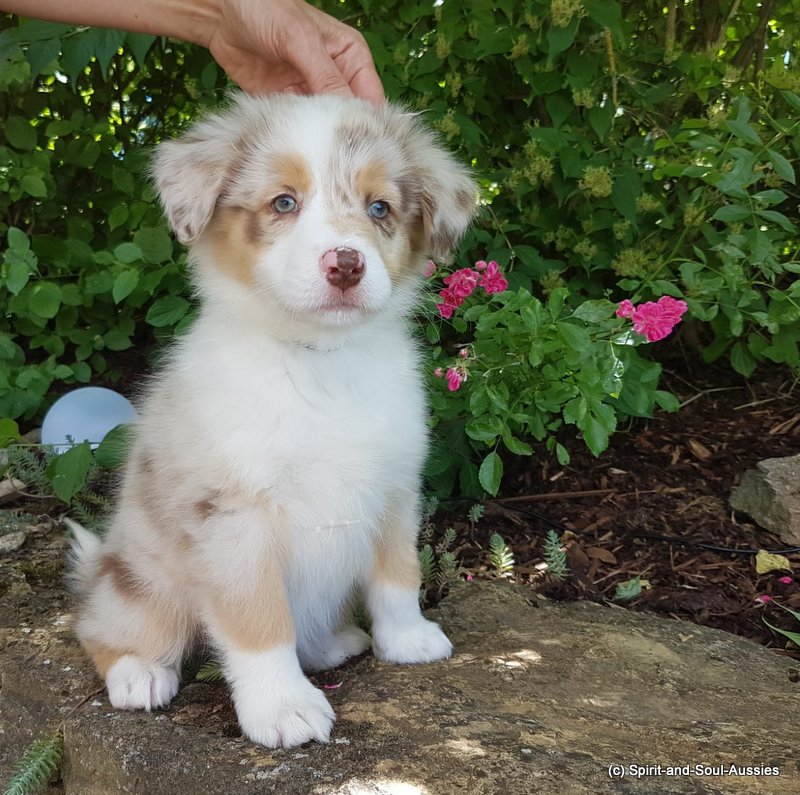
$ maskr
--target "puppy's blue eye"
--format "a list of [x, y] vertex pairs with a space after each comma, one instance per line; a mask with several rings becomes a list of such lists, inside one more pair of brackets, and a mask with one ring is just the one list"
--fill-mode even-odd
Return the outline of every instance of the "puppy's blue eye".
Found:
[[375, 201], [370, 204], [368, 210], [368, 214], [372, 217], [379, 220], [387, 217], [389, 213], [389, 206], [386, 202], [380, 201]]
[[281, 195], [273, 199], [272, 206], [275, 211], [281, 214], [285, 214], [295, 212], [298, 206], [296, 201], [291, 195]]

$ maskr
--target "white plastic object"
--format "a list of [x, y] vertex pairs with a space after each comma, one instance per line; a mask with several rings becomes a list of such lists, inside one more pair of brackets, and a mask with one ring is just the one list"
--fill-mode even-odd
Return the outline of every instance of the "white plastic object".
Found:
[[75, 444], [88, 441], [93, 449], [97, 447], [107, 433], [119, 424], [136, 422], [137, 418], [136, 410], [129, 400], [113, 390], [101, 387], [83, 387], [70, 392], [59, 398], [47, 412], [42, 425], [41, 440], [43, 445], [52, 445], [59, 454], [73, 447], [69, 440]]

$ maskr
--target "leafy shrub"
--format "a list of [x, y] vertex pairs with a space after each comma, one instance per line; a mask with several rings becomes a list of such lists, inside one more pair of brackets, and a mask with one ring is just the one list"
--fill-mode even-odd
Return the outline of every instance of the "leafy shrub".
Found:
[[[676, 407], [658, 388], [659, 367], [641, 349], [601, 347], [592, 337], [608, 320], [579, 317], [626, 298], [645, 301], [666, 294], [687, 300], [700, 353], [709, 361], [726, 357], [737, 371], [748, 376], [761, 361], [800, 368], [800, 288], [798, 284], [795, 165], [800, 147], [797, 48], [800, 8], [787, 0], [766, 4], [750, 0], [730, 5], [586, 0], [534, 0], [433, 4], [409, 0], [324, 0], [321, 6], [363, 29], [389, 93], [423, 114], [479, 175], [484, 213], [463, 245], [458, 264], [483, 258], [500, 263], [511, 289], [447, 324], [431, 313], [422, 319], [437, 365], [468, 344], [495, 372], [452, 395], [434, 391], [436, 449], [430, 473], [436, 491], [499, 489], [502, 452], [485, 450], [499, 439], [516, 456], [540, 443], [564, 460], [563, 425], [574, 424], [597, 453], [621, 415], [648, 416], [656, 406]], [[181, 43], [110, 31], [85, 30], [29, 21], [0, 34], [0, 106], [7, 121], [0, 138], [0, 235], [6, 244], [0, 281], [0, 416], [34, 420], [54, 394], [75, 383], [118, 381], [126, 352], [170, 336], [191, 320], [192, 306], [184, 275], [185, 253], [170, 240], [143, 171], [149, 145], [183, 127], [195, 113], [218, 101], [225, 80], [206, 52]], [[618, 389], [608, 375], [613, 353], [625, 368]]]

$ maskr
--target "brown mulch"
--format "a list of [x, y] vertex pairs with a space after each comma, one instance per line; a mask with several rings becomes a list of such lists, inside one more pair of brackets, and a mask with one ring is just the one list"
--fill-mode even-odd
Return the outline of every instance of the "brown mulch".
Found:
[[[800, 385], [786, 372], [759, 373], [750, 383], [727, 371], [706, 367], [692, 375], [665, 372], [663, 387], [674, 392], [684, 405], [677, 414], [658, 413], [652, 420], [636, 420], [615, 435], [608, 450], [597, 460], [576, 440], [566, 442], [572, 456], [569, 466], [561, 467], [552, 459], [517, 459], [500, 499], [486, 502], [484, 516], [473, 526], [466, 517], [471, 503], [443, 502], [444, 515], [435, 517], [438, 530], [451, 526], [458, 532], [453, 548], [469, 575], [490, 576], [489, 535], [499, 531], [515, 556], [514, 578], [551, 598], [612, 602], [618, 585], [639, 576], [646, 585], [640, 596], [623, 603], [628, 608], [723, 629], [782, 650], [787, 642], [764, 625], [763, 619], [790, 631], [800, 631], [800, 624], [777, 605], [800, 610], [799, 584], [778, 582], [788, 571], [757, 575], [754, 554], [728, 552], [723, 550], [785, 550], [788, 544], [728, 507], [728, 497], [746, 469], [763, 459], [800, 453]], [[550, 528], [560, 534], [568, 555], [570, 578], [563, 583], [553, 582], [543, 565], [543, 539]], [[795, 570], [800, 569], [800, 553], [787, 554]], [[766, 606], [756, 598], [766, 594], [774, 599]], [[790, 644], [787, 653], [800, 658], [797, 648]]]

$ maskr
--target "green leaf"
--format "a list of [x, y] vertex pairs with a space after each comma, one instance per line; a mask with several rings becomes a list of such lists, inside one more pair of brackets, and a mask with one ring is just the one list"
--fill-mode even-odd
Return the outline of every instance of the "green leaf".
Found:
[[596, 134], [601, 143], [606, 141], [613, 124], [616, 110], [613, 106], [611, 102], [607, 102], [605, 106], [601, 107], [595, 107], [588, 110], [586, 114], [590, 125]]
[[471, 438], [475, 440], [489, 443], [493, 443], [503, 430], [503, 422], [497, 417], [488, 417], [472, 419], [466, 424], [465, 429], [466, 434]]
[[617, 305], [605, 299], [589, 300], [581, 304], [574, 312], [573, 317], [584, 321], [588, 323], [597, 323], [610, 318], [614, 315]]
[[621, 11], [619, 3], [606, 0], [583, 0], [583, 5], [589, 17], [602, 27], [609, 29], [616, 41], [623, 42], [623, 37]]
[[5, 137], [11, 145], [20, 150], [29, 152], [35, 148], [37, 139], [36, 129], [32, 125], [30, 121], [20, 116], [9, 116], [5, 121], [4, 127]]
[[144, 64], [148, 52], [155, 41], [156, 37], [151, 35], [140, 33], [134, 33], [128, 32], [126, 39], [126, 45], [131, 51], [140, 67]]
[[95, 46], [91, 28], [78, 31], [66, 38], [63, 44], [60, 64], [63, 71], [70, 79], [73, 90], [76, 88], [78, 79], [95, 54]]
[[793, 185], [797, 183], [794, 169], [789, 160], [780, 153], [772, 150], [768, 148], [767, 154], [777, 174], [784, 180]]
[[637, 220], [636, 200], [641, 195], [641, 179], [639, 174], [632, 166], [624, 165], [615, 169], [611, 198], [614, 207], [627, 219], [635, 224]]
[[484, 459], [480, 467], [478, 475], [480, 484], [487, 492], [493, 496], [497, 494], [503, 473], [503, 465], [502, 461], [497, 453], [492, 450]]
[[11, 263], [8, 267], [6, 282], [7, 289], [14, 295], [18, 295], [29, 281], [31, 274], [31, 270], [27, 262], [23, 260], [19, 260]]
[[115, 257], [121, 262], [127, 264], [144, 259], [143, 258], [143, 253], [139, 246], [134, 243], [126, 242], [115, 247], [113, 252]]
[[103, 75], [107, 75], [109, 66], [112, 58], [122, 46], [126, 38], [126, 33], [120, 30], [103, 28], [94, 28], [90, 31], [94, 43], [95, 53]]
[[771, 210], [762, 210], [757, 212], [757, 215], [766, 220], [779, 226], [789, 233], [794, 232], [795, 228], [794, 224], [782, 213]]
[[47, 196], [47, 189], [44, 180], [40, 175], [34, 174], [24, 174], [20, 181], [20, 185], [27, 194], [35, 198], [43, 198]]
[[88, 474], [93, 462], [93, 458], [89, 441], [98, 441], [94, 440], [85, 441], [81, 440], [79, 444], [74, 445], [71, 449], [57, 457], [54, 462], [54, 473], [52, 484], [56, 495], [64, 502], [69, 504], [76, 493], [85, 487]]
[[146, 262], [153, 264], [159, 264], [172, 258], [173, 244], [170, 236], [164, 228], [142, 227], [134, 234], [134, 244], [140, 248], [143, 257]]
[[722, 221], [728, 223], [739, 221], [749, 217], [753, 214], [749, 209], [736, 205], [725, 205], [717, 210], [712, 217], [713, 219]]
[[680, 401], [676, 396], [669, 392], [661, 390], [656, 390], [654, 393], [655, 403], [663, 410], [672, 413], [677, 412], [680, 408]]
[[155, 301], [150, 308], [146, 317], [146, 322], [153, 326], [158, 328], [173, 325], [183, 318], [190, 306], [186, 300], [178, 296], [165, 296]]
[[51, 282], [39, 282], [32, 287], [29, 299], [30, 310], [40, 317], [49, 319], [55, 317], [61, 304], [61, 290], [59, 286]]
[[752, 198], [757, 201], [772, 205], [781, 203], [787, 199], [787, 195], [784, 191], [777, 189], [766, 189], [753, 194]]
[[116, 229], [127, 221], [129, 216], [129, 210], [127, 206], [123, 204], [120, 204], [113, 208], [108, 217], [108, 223], [111, 230]]
[[92, 374], [89, 365], [82, 361], [72, 365], [72, 372], [77, 382], [84, 383], [89, 383]]
[[757, 362], [745, 344], [740, 341], [735, 343], [731, 350], [730, 357], [731, 364], [735, 371], [748, 378], [756, 370]]
[[523, 455], [527, 456], [532, 455], [533, 451], [530, 445], [524, 442], [513, 435], [507, 427], [502, 431], [502, 439], [507, 449], [511, 452], [517, 455]]
[[736, 137], [743, 141], [757, 145], [761, 145], [761, 139], [757, 133], [747, 122], [738, 120], [727, 120], [725, 123], [726, 128]]
[[125, 463], [135, 438], [135, 429], [133, 425], [127, 424], [120, 424], [108, 432], [95, 451], [95, 459], [98, 465], [104, 468], [118, 468]]
[[574, 42], [577, 32], [580, 20], [577, 14], [572, 20], [568, 26], [561, 28], [551, 24], [548, 34], [548, 58], [551, 59], [556, 55], [568, 49]]
[[138, 283], [139, 279], [139, 272], [134, 269], [129, 269], [119, 273], [114, 282], [112, 290], [112, 296], [117, 305], [128, 296], [134, 290]]
[[103, 342], [106, 348], [113, 351], [120, 351], [127, 350], [132, 347], [132, 342], [130, 336], [116, 329], [112, 329], [103, 335]]
[[589, 333], [585, 328], [566, 322], [558, 322], [557, 327], [561, 336], [568, 346], [573, 349], [579, 351], [585, 351], [591, 344], [591, 339]]
[[19, 428], [17, 422], [9, 418], [0, 418], [0, 448], [6, 447], [10, 444], [18, 440], [20, 436]]
[[20, 252], [25, 252], [31, 249], [30, 240], [27, 234], [18, 228], [12, 226], [9, 227], [7, 235], [9, 248], [13, 249]]
[[772, 630], [782, 635], [792, 641], [796, 646], [800, 647], [800, 633], [786, 630], [777, 627], [771, 624], [764, 619], [763, 618], [764, 623]]
[[800, 96], [790, 91], [786, 90], [781, 90], [780, 93], [784, 100], [795, 110], [800, 111]]
[[36, 77], [44, 68], [48, 66], [57, 59], [61, 50], [61, 41], [57, 37], [52, 39], [34, 42], [29, 45], [26, 52], [26, 57], [30, 66], [32, 78]]
[[609, 429], [593, 415], [589, 413], [583, 421], [582, 434], [585, 441], [589, 449], [595, 456], [599, 456], [607, 448], [609, 439]]

